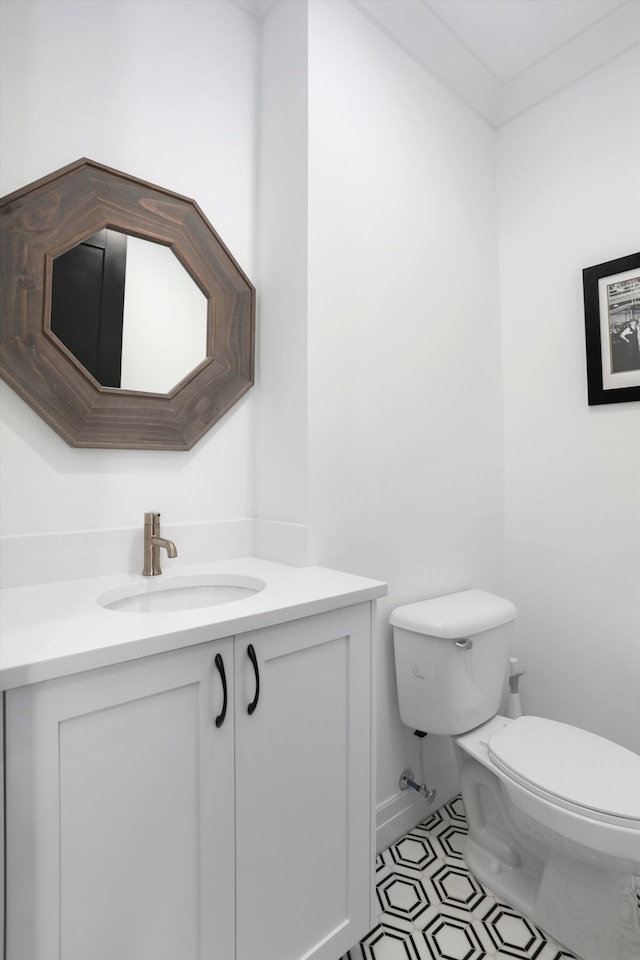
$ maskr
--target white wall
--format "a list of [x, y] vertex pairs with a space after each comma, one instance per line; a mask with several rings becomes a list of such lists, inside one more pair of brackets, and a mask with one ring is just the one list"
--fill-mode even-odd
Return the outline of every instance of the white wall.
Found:
[[260, 317], [257, 334], [258, 360], [256, 383], [256, 515], [267, 520], [307, 523], [307, 233], [308, 101], [307, 6], [302, 2], [275, 3], [263, 23], [261, 42], [260, 97], [259, 279], [258, 294]]
[[[418, 769], [417, 739], [399, 721], [388, 614], [394, 606], [473, 586], [502, 591], [503, 512], [502, 364], [498, 304], [497, 232], [495, 210], [493, 136], [490, 129], [345, 0], [325, 0], [309, 4], [309, 534], [313, 561], [388, 581], [389, 596], [379, 603], [378, 802], [395, 797], [403, 767]], [[440, 737], [427, 741], [431, 785], [446, 787], [449, 743]]]
[[[195, 199], [250, 278], [256, 282], [256, 245], [259, 25], [231, 3], [190, 1], [151, 3], [141, 0], [1, 0], [1, 48], [0, 192], [4, 195], [64, 165], [85, 156]], [[159, 509], [169, 524], [253, 516], [253, 396], [251, 391], [189, 453], [74, 449], [67, 446], [5, 384], [1, 384], [2, 530], [4, 535], [141, 526], [144, 510]]]
[[501, 129], [498, 136], [499, 220], [505, 387], [506, 479], [506, 591], [519, 608], [517, 649], [528, 675], [521, 681], [524, 711], [567, 721], [606, 736], [640, 753], [640, 403], [587, 407], [582, 269], [640, 250], [640, 54], [634, 50]]

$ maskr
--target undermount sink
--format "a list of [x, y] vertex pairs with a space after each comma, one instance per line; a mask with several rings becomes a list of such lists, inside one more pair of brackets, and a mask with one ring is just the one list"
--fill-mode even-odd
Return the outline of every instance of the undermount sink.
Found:
[[107, 592], [97, 598], [98, 604], [108, 610], [133, 613], [158, 613], [190, 610], [233, 602], [253, 596], [265, 588], [266, 583], [260, 579], [241, 575], [204, 575], [162, 577], [158, 580], [140, 581]]

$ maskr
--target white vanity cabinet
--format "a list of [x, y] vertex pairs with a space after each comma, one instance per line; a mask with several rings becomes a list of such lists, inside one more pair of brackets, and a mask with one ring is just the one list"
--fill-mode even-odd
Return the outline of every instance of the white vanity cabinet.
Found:
[[369, 929], [373, 862], [371, 767], [371, 608], [367, 602], [221, 639], [5, 691], [7, 881], [6, 960], [298, 960], [303, 957], [336, 960]]

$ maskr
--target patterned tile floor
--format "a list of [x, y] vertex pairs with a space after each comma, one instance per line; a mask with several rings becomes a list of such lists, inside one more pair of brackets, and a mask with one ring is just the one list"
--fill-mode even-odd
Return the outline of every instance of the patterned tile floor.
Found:
[[572, 954], [547, 937], [541, 930], [491, 894], [470, 874], [462, 857], [462, 845], [467, 828], [462, 798], [456, 797], [421, 824], [378, 856], [376, 867], [377, 913], [378, 923], [360, 943], [349, 951], [341, 960], [484, 960], [490, 958], [501, 960], [575, 960]]

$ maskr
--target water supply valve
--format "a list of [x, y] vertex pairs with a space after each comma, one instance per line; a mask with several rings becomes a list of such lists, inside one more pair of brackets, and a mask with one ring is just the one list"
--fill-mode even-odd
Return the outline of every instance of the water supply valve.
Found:
[[419, 785], [415, 780], [413, 770], [407, 769], [402, 773], [399, 783], [401, 791], [404, 791], [410, 788], [421, 794], [424, 798], [427, 804], [431, 804], [434, 800], [436, 795], [436, 789], [429, 790], [425, 784]]

